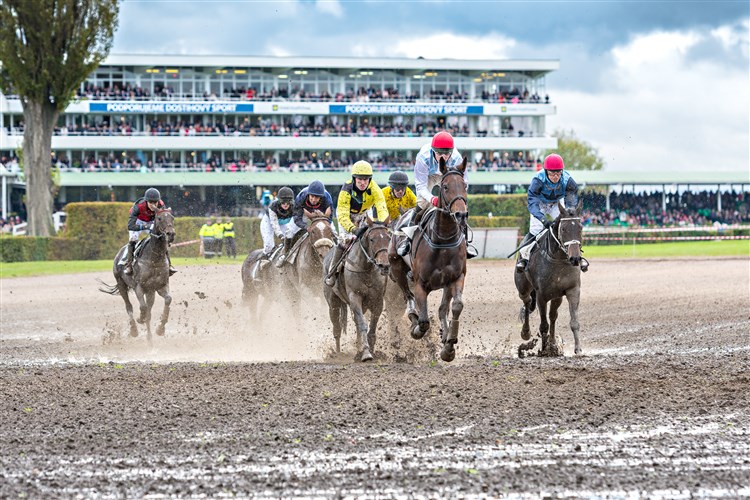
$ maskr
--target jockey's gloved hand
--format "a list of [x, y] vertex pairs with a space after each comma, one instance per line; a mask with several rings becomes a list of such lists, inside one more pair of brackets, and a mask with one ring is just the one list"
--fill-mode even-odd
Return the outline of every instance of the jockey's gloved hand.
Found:
[[439, 203], [439, 198], [435, 196], [433, 196], [431, 200], [431, 204], [435, 207], [437, 207]]

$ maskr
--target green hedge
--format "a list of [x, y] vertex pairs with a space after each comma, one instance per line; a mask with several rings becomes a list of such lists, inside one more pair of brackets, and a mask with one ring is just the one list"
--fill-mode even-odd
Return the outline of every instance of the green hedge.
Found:
[[80, 240], [80, 253], [79, 258], [83, 260], [95, 260], [113, 258], [117, 252], [128, 240], [127, 222], [132, 204], [120, 202], [81, 202], [67, 204], [64, 209], [67, 214], [64, 237]]
[[528, 217], [527, 198], [527, 194], [494, 195], [468, 195], [470, 215], [479, 216], [486, 216], [491, 213], [495, 217], [509, 216], [512, 217]]
[[80, 241], [75, 239], [60, 237], [39, 237], [21, 236], [13, 237], [8, 236], [0, 238], [0, 262], [18, 262], [52, 260], [81, 260], [82, 250]]
[[[254, 217], [233, 217], [230, 219], [234, 222], [235, 236], [235, 243], [237, 250], [238, 256], [244, 256], [253, 250], [262, 247], [262, 240], [260, 232], [260, 218]], [[205, 217], [177, 217], [175, 221], [175, 232], [176, 234], [175, 243], [179, 243], [199, 239], [198, 233], [200, 229], [205, 222]], [[175, 247], [170, 251], [172, 256], [185, 257], [195, 257], [199, 256], [199, 243]]]

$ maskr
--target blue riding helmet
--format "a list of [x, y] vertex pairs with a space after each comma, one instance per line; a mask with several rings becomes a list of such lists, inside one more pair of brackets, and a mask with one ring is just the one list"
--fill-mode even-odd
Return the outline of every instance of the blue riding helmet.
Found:
[[321, 197], [324, 197], [326, 192], [324, 184], [320, 181], [317, 180], [310, 183], [307, 189], [307, 195], [313, 195]]

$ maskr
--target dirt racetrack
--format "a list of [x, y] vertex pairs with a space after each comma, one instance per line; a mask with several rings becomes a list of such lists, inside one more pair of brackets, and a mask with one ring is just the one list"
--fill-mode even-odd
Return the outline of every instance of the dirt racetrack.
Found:
[[[558, 330], [566, 341], [564, 359], [516, 358], [520, 329], [511, 262], [470, 262], [457, 356], [452, 364], [436, 361], [435, 328], [426, 340], [403, 339], [400, 352], [408, 361], [395, 363], [391, 341], [383, 331], [376, 347], [384, 353], [373, 363], [355, 365], [351, 324], [343, 355], [331, 355], [330, 323], [322, 303], [303, 308], [296, 320], [290, 306], [269, 304], [264, 322], [253, 320], [240, 302], [240, 266], [186, 267], [172, 279], [173, 306], [166, 334], [149, 347], [144, 336], [129, 338], [123, 300], [98, 292], [96, 277], [112, 283], [110, 273], [9, 279], [0, 281], [0, 498], [116, 497], [121, 498], [207, 497], [513, 497], [670, 498], [750, 496], [750, 260], [743, 258], [704, 260], [595, 261], [583, 279], [580, 318], [584, 356], [573, 357], [566, 302], [561, 309]], [[154, 322], [163, 304], [157, 296]], [[534, 314], [531, 329], [537, 330], [540, 318]]]

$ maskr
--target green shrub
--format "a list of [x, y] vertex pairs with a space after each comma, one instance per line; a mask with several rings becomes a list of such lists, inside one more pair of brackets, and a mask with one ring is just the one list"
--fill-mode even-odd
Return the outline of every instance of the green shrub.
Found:
[[65, 237], [80, 240], [80, 258], [84, 260], [92, 260], [113, 258], [116, 253], [128, 240], [127, 224], [132, 203], [114, 202], [80, 202], [78, 203], [69, 203], [64, 210], [67, 214]]
[[528, 217], [527, 198], [527, 194], [510, 194], [508, 195], [471, 195], [468, 197], [470, 214], [476, 216], [485, 216], [491, 213], [494, 216]]
[[495, 216], [491, 217], [483, 216], [469, 216], [469, 225], [474, 228], [490, 228], [513, 227], [523, 228], [525, 224], [528, 225], [528, 218], [505, 216], [499, 217]]

